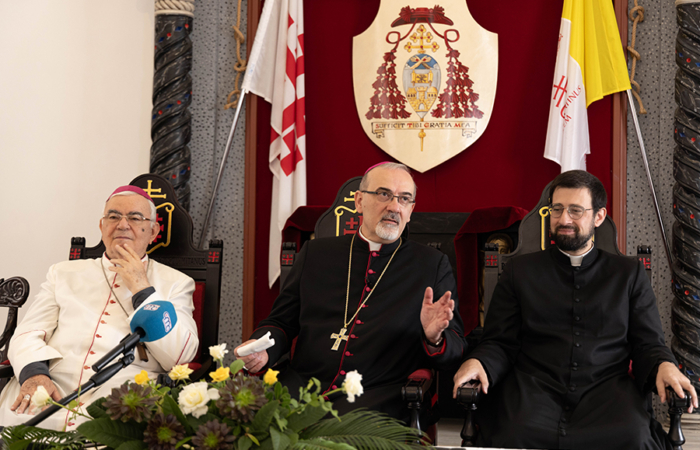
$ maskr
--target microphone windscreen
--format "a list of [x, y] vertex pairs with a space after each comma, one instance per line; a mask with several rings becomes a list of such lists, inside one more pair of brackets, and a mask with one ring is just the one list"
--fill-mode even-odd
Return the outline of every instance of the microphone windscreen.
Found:
[[138, 327], [145, 331], [145, 336], [140, 340], [143, 342], [151, 342], [162, 338], [170, 332], [177, 322], [177, 316], [173, 305], [171, 302], [159, 300], [146, 304], [135, 313], [131, 320], [130, 325], [131, 331], [134, 332]]

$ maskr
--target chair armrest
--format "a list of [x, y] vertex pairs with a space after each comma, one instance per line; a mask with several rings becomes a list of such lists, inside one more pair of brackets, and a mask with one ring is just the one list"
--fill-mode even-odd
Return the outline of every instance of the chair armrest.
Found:
[[0, 379], [10, 378], [15, 375], [12, 366], [9, 364], [2, 363], [1, 365], [0, 363]]
[[419, 369], [411, 374], [408, 378], [407, 382], [401, 389], [402, 398], [408, 409], [410, 414], [410, 427], [422, 431], [420, 420], [421, 409], [430, 405], [429, 391], [432, 384], [433, 376], [433, 372], [428, 369]]
[[463, 447], [474, 447], [477, 433], [477, 429], [475, 421], [475, 413], [481, 394], [481, 383], [478, 381], [463, 383], [457, 390], [456, 400], [466, 411], [464, 424], [460, 433]]
[[669, 429], [668, 436], [674, 450], [683, 448], [681, 447], [685, 442], [685, 438], [682, 431], [681, 424], [681, 417], [684, 412], [687, 411], [691, 404], [691, 396], [688, 391], [684, 391], [685, 396], [682, 398], [677, 395], [673, 389], [667, 387], [667, 394], [669, 409], [670, 424]]

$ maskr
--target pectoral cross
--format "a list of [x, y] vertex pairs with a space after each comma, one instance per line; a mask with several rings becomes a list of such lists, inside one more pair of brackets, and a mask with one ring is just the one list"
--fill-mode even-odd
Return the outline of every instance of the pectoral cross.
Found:
[[343, 340], [347, 341], [349, 336], [345, 335], [345, 334], [347, 330], [346, 328], [341, 328], [340, 332], [331, 334], [331, 339], [335, 339], [335, 343], [333, 345], [331, 349], [334, 351], [337, 351], [339, 347], [342, 340]]

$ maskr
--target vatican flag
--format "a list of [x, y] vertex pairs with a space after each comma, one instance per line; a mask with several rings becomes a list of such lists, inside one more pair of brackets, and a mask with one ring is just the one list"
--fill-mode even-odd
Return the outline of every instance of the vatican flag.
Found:
[[590, 153], [589, 134], [586, 108], [593, 102], [602, 98], [606, 95], [630, 89], [629, 77], [611, 0], [564, 0], [548, 125], [544, 157], [560, 164], [562, 172], [577, 169], [586, 170], [585, 156]]

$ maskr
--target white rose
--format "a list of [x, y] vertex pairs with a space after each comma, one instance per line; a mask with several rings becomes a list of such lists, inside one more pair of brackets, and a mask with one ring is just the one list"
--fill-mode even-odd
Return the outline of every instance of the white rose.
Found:
[[207, 382], [199, 382], [184, 386], [179, 395], [178, 402], [183, 414], [192, 414], [196, 419], [207, 413], [208, 407], [209, 400], [218, 400], [220, 396], [218, 390], [214, 389], [207, 389]]
[[46, 406], [51, 398], [44, 386], [40, 385], [37, 388], [31, 399], [30, 409], [34, 412], [41, 410], [45, 406]]
[[209, 347], [210, 353], [211, 356], [216, 360], [223, 360], [225, 354], [229, 352], [226, 349], [226, 343], [218, 345]]
[[362, 375], [357, 372], [357, 370], [346, 373], [346, 378], [343, 384], [343, 388], [347, 395], [347, 401], [351, 403], [355, 402], [355, 396], [361, 396], [363, 393], [363, 387], [361, 383]]

